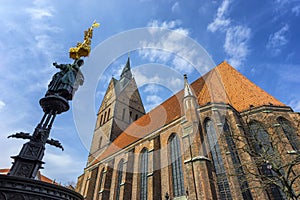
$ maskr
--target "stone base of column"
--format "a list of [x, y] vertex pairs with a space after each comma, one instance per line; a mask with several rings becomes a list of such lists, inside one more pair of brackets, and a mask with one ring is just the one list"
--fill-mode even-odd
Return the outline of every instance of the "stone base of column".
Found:
[[4, 175], [0, 175], [0, 200], [57, 200], [83, 200], [83, 197], [78, 193], [74, 191], [61, 186], [56, 185], [36, 180], [26, 178], [11, 176]]

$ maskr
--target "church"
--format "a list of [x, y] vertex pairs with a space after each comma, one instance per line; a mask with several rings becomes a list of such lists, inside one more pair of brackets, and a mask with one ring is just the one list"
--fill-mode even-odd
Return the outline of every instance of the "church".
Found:
[[98, 112], [87, 164], [82, 175], [78, 177], [76, 190], [83, 195], [85, 200], [137, 200], [149, 200], [172, 199], [176, 200], [217, 199], [244, 199], [248, 200], [255, 199], [288, 199], [290, 194], [300, 194], [299, 176], [300, 172], [299, 159], [300, 142], [299, 129], [300, 115], [253, 83], [226, 62], [222, 62], [210, 71], [192, 83], [188, 83], [188, 77], [184, 75], [182, 81], [182, 90], [178, 92], [146, 114], [136, 82], [131, 72], [129, 57], [119, 79], [111, 79]]

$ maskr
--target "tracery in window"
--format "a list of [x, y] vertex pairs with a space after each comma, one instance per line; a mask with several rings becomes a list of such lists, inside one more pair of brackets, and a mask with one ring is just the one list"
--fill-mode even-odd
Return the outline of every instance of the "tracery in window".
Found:
[[207, 135], [212, 158], [215, 170], [219, 192], [220, 198], [221, 199], [231, 200], [232, 198], [230, 189], [223, 161], [217, 135], [214, 125], [212, 120], [208, 119], [205, 123], [205, 127]]
[[174, 198], [175, 197], [181, 196], [185, 195], [184, 188], [184, 183], [182, 165], [182, 158], [179, 140], [178, 136], [175, 134], [173, 134], [169, 139], [169, 155], [171, 167], [172, 186], [173, 190], [172, 190]]

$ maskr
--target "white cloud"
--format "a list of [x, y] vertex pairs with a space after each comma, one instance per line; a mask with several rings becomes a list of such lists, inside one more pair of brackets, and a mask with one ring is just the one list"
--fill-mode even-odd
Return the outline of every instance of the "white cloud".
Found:
[[[165, 72], [163, 68], [162, 70], [157, 72], [157, 74], [150, 74], [146, 72], [139, 70], [136, 67], [133, 72], [135, 79], [137, 83], [138, 87], [149, 84], [155, 84], [160, 85], [168, 89], [174, 93], [182, 89], [183, 85], [183, 79], [177, 78], [175, 74], [172, 74], [172, 72]], [[153, 90], [155, 86], [151, 86]], [[151, 88], [148, 88], [149, 92]], [[165, 75], [168, 73], [168, 76]]]
[[210, 32], [220, 31], [221, 33], [225, 33], [225, 41], [223, 46], [224, 50], [228, 57], [227, 59], [229, 63], [233, 66], [237, 68], [242, 66], [248, 55], [250, 51], [248, 46], [249, 44], [249, 39], [251, 35], [251, 30], [249, 27], [241, 25], [234, 25], [229, 17], [226, 17], [230, 4], [230, 0], [224, 0], [218, 9], [216, 16], [213, 22], [208, 25], [207, 28]]
[[180, 10], [179, 2], [175, 2], [171, 9], [173, 13], [177, 13], [181, 11]]
[[0, 99], [0, 111], [4, 108], [6, 104], [2, 101]]
[[26, 10], [34, 20], [39, 20], [45, 17], [52, 17], [53, 15], [53, 9], [50, 7], [46, 8], [27, 8]]
[[156, 95], [150, 95], [146, 97], [147, 102], [149, 103], [156, 104], [160, 104], [158, 103], [162, 102], [162, 98], [160, 96]]
[[148, 111], [156, 107], [161, 103], [162, 103], [163, 99], [159, 96], [161, 95], [151, 94], [153, 95], [147, 95], [146, 100], [145, 104], [144, 102], [145, 110]]
[[226, 19], [225, 15], [229, 7], [230, 1], [228, 0], [224, 0], [219, 8], [218, 8], [216, 16], [213, 22], [208, 25], [207, 28], [209, 31], [214, 32], [218, 30], [221, 30], [229, 26], [229, 25], [231, 21], [230, 19]]
[[228, 59], [229, 63], [236, 67], [239, 67], [245, 59], [248, 54], [249, 54], [248, 41], [250, 37], [251, 32], [250, 28], [249, 28], [242, 26], [233, 26], [235, 27], [230, 27], [226, 32], [226, 36], [224, 45], [224, 49], [227, 54], [229, 57]]
[[155, 94], [160, 91], [162, 90], [158, 85], [154, 84], [149, 84], [148, 86], [147, 84], [143, 90], [143, 92], [148, 93]]
[[[155, 37], [159, 38], [158, 40], [148, 41], [141, 41], [141, 46], [147, 47], [138, 51], [141, 58], [150, 60], [152, 62], [158, 62], [170, 65], [181, 73], [189, 73], [196, 69], [202, 73], [206, 72], [211, 67], [208, 60], [210, 59], [207, 53], [203, 49], [202, 47], [197, 46], [193, 43], [191, 41], [189, 37], [189, 30], [179, 26], [182, 24], [179, 20], [167, 21], [161, 22], [154, 20], [150, 22], [149, 21], [148, 26], [153, 27], [157, 27], [165, 29], [171, 29], [173, 30], [162, 35], [155, 30], [150, 29], [149, 32]], [[185, 63], [184, 60], [188, 60]], [[187, 64], [188, 62], [193, 64]], [[158, 34], [159, 36], [154, 35]], [[177, 57], [180, 56], [180, 58]]]
[[166, 62], [170, 59], [171, 59], [171, 54], [170, 52], [166, 52], [158, 49], [141, 49], [140, 51], [139, 49], [139, 54], [143, 59], [147, 59], [151, 62], [161, 62], [165, 63]]
[[287, 44], [288, 43], [287, 34], [289, 30], [289, 25], [287, 24], [285, 24], [281, 29], [274, 33], [269, 36], [269, 38], [268, 42], [266, 46], [267, 50], [268, 48], [274, 56], [278, 55], [281, 51], [281, 48]]
[[276, 0], [275, 3], [281, 5], [282, 6], [290, 2], [290, 0]]
[[297, 100], [295, 99], [291, 101], [288, 105], [290, 105], [295, 112], [300, 112], [300, 101], [298, 98]]
[[292, 8], [292, 13], [293, 13], [297, 16], [299, 16], [300, 12], [300, 5], [298, 5]]
[[175, 57], [172, 62], [176, 70], [187, 73], [187, 74], [192, 73], [192, 72], [194, 69], [194, 67], [189, 63], [185, 60], [179, 57]]
[[[179, 20], [167, 21], [160, 22], [156, 20], [154, 20], [148, 23], [149, 28], [150, 27], [159, 27], [165, 29], [171, 29], [177, 33], [172, 33], [172, 32], [166, 35], [164, 39], [150, 44], [146, 41], [142, 42], [143, 47], [144, 46], [151, 46], [154, 48], [148, 49], [142, 49], [139, 51], [139, 55], [144, 59], [148, 59], [152, 62], [160, 62], [165, 63], [173, 59], [173, 57], [172, 53], [177, 53], [182, 50], [183, 47], [180, 41], [186, 36], [189, 34], [188, 30], [178, 26], [182, 24]], [[168, 49], [172, 51], [170, 52], [162, 51], [164, 50], [162, 49]]]
[[181, 25], [181, 24], [180, 20], [176, 20], [168, 21], [159, 22], [158, 20], [154, 20], [150, 21], [147, 25], [149, 27], [158, 27], [162, 28], [171, 29], [175, 28], [177, 26]]
[[[2, 27], [1, 32], [0, 57], [3, 58], [0, 72], [2, 75], [0, 81], [0, 90], [1, 96], [6, 98], [0, 100], [0, 111], [2, 111], [0, 117], [0, 127], [1, 131], [0, 136], [0, 144], [2, 152], [0, 162], [1, 167], [9, 168], [11, 164], [11, 156], [17, 155], [25, 140], [7, 139], [7, 136], [21, 131], [31, 133], [39, 120], [43, 113], [39, 105], [39, 99], [43, 96], [49, 80], [56, 69], [50, 64], [54, 61], [54, 57], [61, 58], [62, 46], [63, 42], [57, 42], [57, 34], [62, 30], [52, 24], [58, 24], [55, 20], [56, 15], [55, 10], [51, 5], [52, 1], [33, 1], [13, 3], [6, 5], [6, 9], [1, 8], [1, 20]], [[61, 173], [68, 171], [60, 169]], [[73, 125], [66, 124], [65, 128]], [[74, 179], [78, 176], [73, 174]]]
[[[63, 184], [72, 181], [76, 181], [76, 179], [80, 174], [77, 173], [81, 171], [82, 171], [84, 165], [83, 161], [79, 162], [76, 158], [76, 155], [67, 154], [66, 155], [66, 151], [62, 152], [60, 150], [52, 149], [49, 148], [45, 154], [44, 160], [46, 164], [45, 166], [45, 171], [47, 172], [43, 172], [44, 170], [42, 170], [42, 174], [43, 173], [47, 173], [45, 175], [52, 179], [55, 179], [57, 183], [58, 182]], [[56, 151], [60, 151], [58, 154]]]

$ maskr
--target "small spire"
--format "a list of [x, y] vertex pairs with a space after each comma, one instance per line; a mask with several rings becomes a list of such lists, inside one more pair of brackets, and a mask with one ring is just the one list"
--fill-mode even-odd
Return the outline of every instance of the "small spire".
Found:
[[122, 79], [124, 76], [130, 79], [132, 78], [132, 75], [130, 67], [130, 58], [129, 56], [126, 64], [122, 71], [121, 76]]
[[187, 75], [185, 73], [184, 76], [184, 97], [190, 96], [194, 96], [193, 92], [189, 84], [187, 79]]

